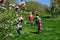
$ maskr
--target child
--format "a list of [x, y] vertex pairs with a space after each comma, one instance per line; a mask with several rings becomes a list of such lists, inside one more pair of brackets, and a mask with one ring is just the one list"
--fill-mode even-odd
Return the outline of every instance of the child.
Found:
[[36, 20], [36, 24], [38, 24], [38, 19], [39, 17], [37, 13], [35, 19]]
[[29, 20], [31, 24], [33, 21], [33, 16], [31, 12], [30, 11]]
[[20, 36], [22, 33], [22, 25], [19, 23], [17, 23], [17, 31]]
[[18, 19], [17, 20], [18, 24], [17, 22], [17, 31], [20, 36], [22, 33], [22, 29], [23, 17], [22, 16]]
[[41, 18], [38, 18], [38, 33], [41, 32], [42, 28]]

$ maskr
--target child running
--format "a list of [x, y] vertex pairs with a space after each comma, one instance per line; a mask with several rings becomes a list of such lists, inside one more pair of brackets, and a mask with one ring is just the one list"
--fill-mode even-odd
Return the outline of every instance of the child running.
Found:
[[29, 21], [32, 25], [33, 20], [33, 16], [31, 12], [30, 13], [29, 17]]
[[38, 33], [41, 32], [42, 28], [42, 25], [41, 18], [38, 18]]
[[20, 36], [22, 34], [22, 30], [23, 18], [21, 15], [20, 18], [17, 19], [17, 31]]
[[19, 23], [17, 23], [17, 31], [20, 36], [22, 33], [22, 25]]

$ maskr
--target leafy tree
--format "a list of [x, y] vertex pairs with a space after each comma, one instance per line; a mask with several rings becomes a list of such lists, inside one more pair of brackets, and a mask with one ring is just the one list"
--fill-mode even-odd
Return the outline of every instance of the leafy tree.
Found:
[[35, 10], [36, 12], [36, 10], [40, 12], [41, 10], [41, 12], [44, 11], [43, 7], [40, 3], [33, 1], [29, 2], [27, 2], [26, 5], [27, 11], [30, 11]]
[[15, 0], [6, 0], [6, 8], [8, 8], [10, 3], [15, 3]]
[[60, 9], [60, 7], [58, 6], [60, 6], [58, 2], [56, 1], [58, 0], [51, 0], [51, 4], [50, 8], [52, 10], [50, 10], [53, 18], [55, 14], [56, 15], [59, 13]]

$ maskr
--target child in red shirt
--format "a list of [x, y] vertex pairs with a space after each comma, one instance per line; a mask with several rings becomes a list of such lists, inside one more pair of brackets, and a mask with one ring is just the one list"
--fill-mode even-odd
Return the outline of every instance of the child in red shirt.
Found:
[[31, 24], [33, 21], [33, 16], [31, 12], [30, 11], [29, 20]]
[[42, 28], [41, 18], [38, 18], [38, 33], [41, 32]]

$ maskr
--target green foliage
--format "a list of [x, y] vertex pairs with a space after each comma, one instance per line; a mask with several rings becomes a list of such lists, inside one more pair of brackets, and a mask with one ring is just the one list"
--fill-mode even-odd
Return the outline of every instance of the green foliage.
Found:
[[[15, 9], [12, 10], [4, 10], [4, 12], [0, 14], [0, 40], [60, 40], [60, 19], [58, 20], [56, 17], [55, 19], [51, 19], [49, 18], [49, 19], [43, 18], [43, 17], [46, 17], [46, 16], [51, 16], [50, 14], [47, 14], [47, 13], [41, 13], [39, 14], [39, 17], [41, 17], [42, 18], [42, 26], [43, 26], [43, 29], [42, 32], [40, 34], [37, 34], [33, 32], [37, 32], [37, 29], [38, 28], [37, 25], [35, 25], [35, 21], [33, 21], [33, 26], [30, 25], [29, 23], [26, 24], [23, 24], [23, 27], [22, 27], [22, 35], [20, 35], [18, 38], [17, 35], [19, 34], [17, 33], [16, 26], [17, 26], [17, 23], [15, 19], [17, 19], [20, 16], [20, 13], [19, 12], [17, 13], [18, 14], [18, 17], [17, 16], [16, 17], [14, 12]], [[29, 2], [27, 3], [27, 7], [28, 8], [27, 11], [32, 11], [34, 9], [39, 11], [43, 11], [43, 8], [42, 9], [40, 7], [42, 7], [42, 6], [40, 6], [40, 4], [38, 3], [35, 4], [35, 2], [33, 3], [33, 2]], [[24, 19], [25, 21], [29, 22], [28, 17], [29, 16], [29, 12], [23, 12]], [[16, 36], [10, 36], [9, 35], [7, 37], [5, 37], [7, 34], [10, 34], [10, 33]], [[46, 9], [44, 9], [45, 11]], [[6, 27], [8, 28], [6, 29]], [[34, 4], [32, 5], [32, 4]], [[30, 7], [32, 7], [30, 8]], [[33, 8], [31, 9], [31, 8]], [[38, 5], [37, 4], [38, 4]], [[37, 6], [36, 5], [37, 5]], [[40, 9], [39, 8], [40, 8]], [[60, 17], [59, 18], [60, 18]], [[4, 38], [5, 38], [5, 39]]]
[[[36, 34], [32, 32], [37, 32], [37, 25], [34, 25], [32, 26], [30, 24], [27, 23], [27, 24], [23, 24], [23, 27], [22, 27], [22, 35], [20, 35], [20, 37], [16, 37], [18, 35], [17, 30], [15, 28], [16, 27], [16, 21], [15, 20], [16, 18], [11, 18], [14, 17], [14, 13], [12, 12], [12, 10], [8, 11], [0, 16], [1, 17], [1, 20], [4, 20], [1, 22], [1, 25], [0, 25], [0, 31], [1, 33], [0, 33], [1, 35], [0, 35], [0, 40], [4, 40], [3, 38], [5, 37], [4, 35], [9, 34], [9, 33], [12, 33], [13, 35], [16, 35], [14, 37], [13, 36], [12, 37], [9, 36], [5, 38], [5, 40], [55, 40], [55, 39], [57, 40], [60, 39], [59, 37], [60, 37], [60, 33], [59, 32], [60, 32], [59, 28], [60, 28], [60, 20], [53, 20], [51, 19], [51, 20], [47, 20], [45, 18], [43, 18], [44, 16], [48, 16], [48, 14], [40, 14], [40, 16], [42, 18], [43, 29], [42, 32], [40, 34]], [[24, 19], [28, 21], [28, 15], [29, 15], [28, 12], [23, 12], [24, 13], [23, 16], [24, 16]], [[2, 26], [3, 22], [5, 23], [5, 27], [8, 27], [8, 29], [5, 29], [4, 26]], [[32, 23], [35, 24], [35, 21]], [[7, 21], [9, 21], [8, 23]], [[6, 26], [6, 25], [8, 25]], [[56, 38], [54, 39], [54, 38]], [[19, 14], [19, 13], [18, 13]], [[50, 15], [49, 16], [50, 16]], [[7, 22], [7, 23], [6, 22]], [[12, 25], [11, 25], [12, 24]], [[2, 26], [2, 27], [1, 26]]]
[[27, 2], [26, 5], [27, 10], [25, 11], [30, 11], [34, 10], [37, 11], [35, 10], [39, 11], [43, 11], [43, 8], [41, 4], [37, 2], [33, 1], [31, 2]]
[[5, 8], [6, 6], [7, 10], [9, 8], [9, 4], [14, 3], [15, 3], [15, 0], [6, 0]]
[[60, 0], [51, 0], [51, 4], [50, 11], [52, 15], [53, 18], [55, 16], [53, 15], [58, 15], [60, 12], [60, 7], [58, 6], [60, 6], [58, 1]]

